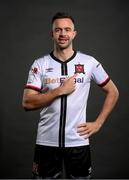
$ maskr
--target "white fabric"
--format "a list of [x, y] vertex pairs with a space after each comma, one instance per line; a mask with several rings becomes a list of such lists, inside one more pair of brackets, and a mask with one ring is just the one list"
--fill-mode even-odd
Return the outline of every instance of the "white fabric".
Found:
[[[77, 126], [81, 123], [86, 122], [86, 110], [91, 80], [93, 80], [99, 85], [104, 83], [108, 78], [107, 74], [101, 65], [97, 60], [92, 57], [87, 55], [80, 52], [76, 53], [75, 57], [66, 63], [68, 76], [72, 76], [75, 72], [75, 65], [79, 66], [79, 63], [82, 67], [81, 71], [83, 72], [77, 74], [76, 81], [76, 90], [71, 94], [67, 96], [67, 108], [66, 112], [65, 133], [65, 147], [72, 147], [85, 145], [89, 145], [89, 139], [79, 135], [77, 132]], [[62, 75], [61, 64], [63, 62], [55, 60], [51, 55], [47, 55], [34, 61], [30, 71], [26, 87], [34, 88], [35, 89], [44, 91], [48, 88], [53, 89], [59, 86], [61, 82], [66, 76]], [[40, 119], [38, 124], [38, 128], [37, 137], [36, 143], [41, 145], [54, 146], [59, 146], [59, 131], [60, 125], [61, 103], [61, 98], [59, 97], [49, 106], [45, 108], [41, 109], [40, 115]]]

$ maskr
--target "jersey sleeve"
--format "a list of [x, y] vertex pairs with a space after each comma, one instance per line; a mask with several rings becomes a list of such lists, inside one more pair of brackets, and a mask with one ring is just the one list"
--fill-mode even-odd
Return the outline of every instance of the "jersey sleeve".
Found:
[[29, 89], [33, 89], [37, 91], [41, 91], [42, 89], [42, 76], [41, 67], [37, 60], [35, 60], [30, 69], [29, 72], [27, 83], [26, 82], [25, 88]]
[[109, 76], [104, 69], [101, 64], [102, 63], [100, 63], [96, 60], [95, 60], [92, 72], [92, 78], [99, 86], [103, 87], [104, 86], [109, 82], [110, 78]]

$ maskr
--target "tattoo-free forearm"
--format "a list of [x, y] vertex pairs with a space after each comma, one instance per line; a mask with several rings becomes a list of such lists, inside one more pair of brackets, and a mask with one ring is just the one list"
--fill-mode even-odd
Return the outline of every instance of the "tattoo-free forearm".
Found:
[[118, 99], [119, 94], [117, 88], [114, 88], [114, 89], [108, 92], [107, 92], [105, 100], [102, 108], [101, 111], [98, 116], [96, 120], [97, 123], [101, 126], [107, 118], [113, 109]]
[[41, 93], [33, 94], [29, 94], [25, 93], [23, 99], [23, 107], [27, 110], [32, 110], [37, 109], [48, 106], [50, 104], [57, 98], [61, 95], [61, 89], [59, 88], [55, 88], [57, 89], [54, 89], [42, 94]]

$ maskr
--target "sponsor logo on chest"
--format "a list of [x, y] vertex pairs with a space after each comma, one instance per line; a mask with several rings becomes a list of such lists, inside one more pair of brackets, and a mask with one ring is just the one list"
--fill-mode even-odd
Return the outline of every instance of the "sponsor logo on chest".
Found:
[[[55, 78], [49, 77], [45, 78], [45, 84], [53, 84], [57, 83], [62, 84], [64, 82], [65, 78], [68, 78], [70, 76], [66, 76], [64, 77], [59, 77]], [[75, 68], [73, 73], [76, 74], [77, 73], [78, 74], [82, 74], [80, 73], [85, 74], [84, 68], [84, 64], [77, 63], [79, 64], [75, 64], [74, 67]], [[75, 83], [84, 83], [84, 76], [80, 76], [82, 77], [76, 77], [75, 79]], [[46, 72], [53, 72], [54, 69], [52, 68], [48, 68], [47, 67]]]
[[[58, 83], [62, 84], [64, 81], [66, 77], [62, 77], [58, 78], [45, 78], [45, 84], [53, 84]], [[77, 77], [79, 78], [75, 78], [75, 83], [83, 83], [84, 81], [84, 77]], [[67, 78], [68, 78], [68, 77], [67, 76]]]

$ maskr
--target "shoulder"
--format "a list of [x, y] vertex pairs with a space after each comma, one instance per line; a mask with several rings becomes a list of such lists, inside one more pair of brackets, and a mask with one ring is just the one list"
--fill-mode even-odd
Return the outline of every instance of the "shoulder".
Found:
[[83, 61], [91, 64], [98, 64], [99, 62], [92, 56], [87, 54], [80, 51], [77, 51], [77, 55], [80, 60], [83, 59]]
[[35, 62], [39, 64], [43, 64], [50, 60], [50, 56], [51, 55], [48, 54], [44, 55], [36, 59], [35, 58]]
[[32, 65], [31, 68], [32, 69], [34, 69], [36, 71], [45, 72], [46, 67], [50, 64], [50, 55], [48, 54], [46, 55], [44, 55], [34, 60]]

